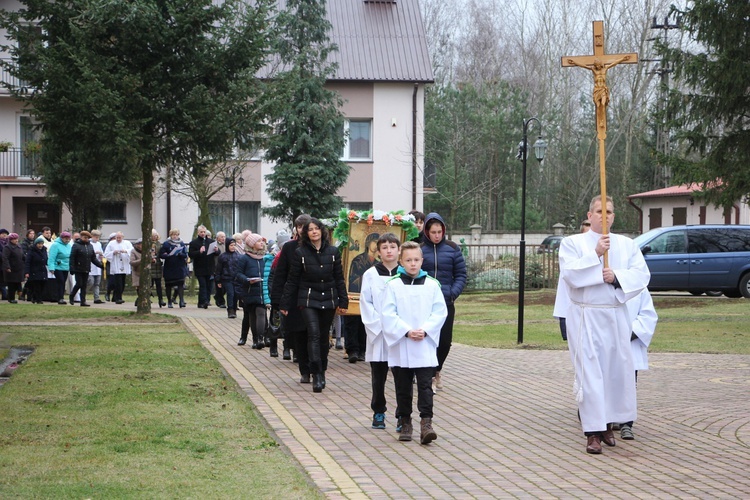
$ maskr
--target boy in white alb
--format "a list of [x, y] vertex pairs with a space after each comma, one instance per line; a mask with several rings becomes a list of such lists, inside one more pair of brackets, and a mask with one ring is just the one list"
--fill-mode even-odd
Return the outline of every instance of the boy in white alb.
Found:
[[411, 441], [413, 428], [411, 419], [413, 392], [413, 380], [416, 375], [418, 397], [418, 408], [421, 419], [420, 442], [426, 445], [438, 437], [432, 427], [433, 404], [432, 378], [438, 365], [437, 350], [441, 329], [449, 313], [439, 283], [420, 268], [423, 260], [421, 247], [416, 242], [405, 242], [401, 247], [399, 274], [387, 282], [383, 299], [381, 321], [386, 342], [388, 346], [388, 364], [394, 375], [397, 403], [397, 415], [401, 420], [400, 441]]
[[388, 370], [388, 347], [385, 341], [381, 323], [382, 297], [387, 281], [397, 274], [400, 241], [393, 233], [385, 233], [377, 240], [377, 249], [380, 260], [363, 274], [360, 296], [360, 304], [361, 318], [366, 330], [367, 344], [365, 358], [371, 367], [372, 389], [371, 409], [374, 413], [373, 417], [372, 428], [377, 429], [385, 429], [385, 414], [387, 410], [385, 394], [385, 386]]

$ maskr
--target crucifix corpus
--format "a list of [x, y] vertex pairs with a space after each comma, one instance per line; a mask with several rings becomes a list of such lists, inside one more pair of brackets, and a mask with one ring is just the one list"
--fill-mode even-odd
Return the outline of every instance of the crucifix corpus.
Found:
[[[593, 98], [596, 109], [596, 123], [600, 169], [600, 178], [603, 222], [602, 229], [603, 234], [608, 234], [608, 229], [606, 219], [607, 203], [605, 153], [605, 142], [607, 129], [606, 120], [606, 115], [610, 97], [609, 89], [606, 83], [606, 76], [607, 70], [619, 64], [633, 64], [638, 62], [638, 53], [620, 54], [605, 54], [605, 45], [603, 25], [603, 21], [593, 21], [593, 44], [594, 54], [586, 56], [562, 56], [562, 67], [576, 66], [592, 71], [594, 78], [594, 85]], [[604, 267], [608, 267], [608, 254], [604, 253]]]

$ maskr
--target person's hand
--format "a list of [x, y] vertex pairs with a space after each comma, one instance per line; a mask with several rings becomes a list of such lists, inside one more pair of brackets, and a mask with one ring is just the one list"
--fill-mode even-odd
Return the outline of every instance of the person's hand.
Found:
[[200, 249], [200, 253], [204, 253], [206, 250], [206, 248], [202, 246]]
[[221, 283], [216, 283], [217, 288], [222, 288], [222, 287]]
[[282, 315], [286, 316], [288, 315], [288, 311], [286, 310], [280, 309], [279, 311]]
[[29, 274], [25, 274], [25, 277], [28, 281], [29, 275]]
[[602, 273], [603, 275], [604, 282], [611, 284], [614, 283], [615, 279], [615, 275], [614, 271], [610, 268], [604, 268]]
[[605, 235], [602, 235], [597, 243], [595, 250], [599, 257], [603, 256], [610, 247], [610, 238], [609, 234]]
[[426, 333], [421, 329], [413, 329], [415, 330], [410, 330], [407, 335], [409, 339], [416, 340], [414, 341], [419, 341], [424, 340], [425, 336], [426, 338]]

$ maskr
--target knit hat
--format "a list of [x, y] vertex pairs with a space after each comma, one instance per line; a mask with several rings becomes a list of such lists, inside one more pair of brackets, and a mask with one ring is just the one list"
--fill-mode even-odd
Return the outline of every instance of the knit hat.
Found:
[[250, 233], [245, 239], [245, 244], [247, 248], [253, 248], [258, 241], [263, 239], [263, 236], [259, 234], [255, 233]]
[[19, 239], [19, 235], [18, 234], [14, 232], [15, 233], [10, 233], [8, 237], [9, 240], [18, 239]]
[[67, 231], [63, 231], [60, 235], [60, 238], [66, 238], [64, 237], [71, 238], [72, 236], [72, 234], [71, 233]]
[[108, 240], [112, 240], [116, 238], [117, 234], [118, 233], [114, 232], [109, 235]]
[[35, 244], [42, 243], [46, 242], [45, 241], [45, 238], [42, 236], [38, 236], [34, 241]]
[[91, 238], [91, 236], [92, 236], [90, 232], [84, 230], [80, 232], [80, 236], [82, 237], [86, 236], [85, 237]]
[[9, 232], [8, 230], [3, 228], [4, 229], [0, 229], [0, 234], [8, 234]]
[[133, 244], [135, 245], [138, 244], [142, 244], [142, 238], [138, 238]]
[[276, 243], [279, 248], [285, 243], [291, 239], [291, 237], [288, 232], [284, 229], [278, 231], [276, 237], [277, 235], [277, 239]]

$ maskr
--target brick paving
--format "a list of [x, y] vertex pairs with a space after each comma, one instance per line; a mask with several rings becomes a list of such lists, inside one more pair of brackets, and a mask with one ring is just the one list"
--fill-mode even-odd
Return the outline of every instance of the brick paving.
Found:
[[651, 369], [638, 375], [639, 418], [634, 427], [636, 441], [617, 440], [617, 445], [596, 456], [586, 454], [572, 393], [573, 370], [567, 351], [503, 350], [454, 345], [443, 372], [445, 388], [436, 394], [434, 426], [439, 438], [428, 446], [397, 441], [394, 429], [395, 401], [391, 377], [388, 383], [389, 410], [386, 430], [371, 430], [369, 365], [344, 361], [343, 351], [331, 350], [326, 389], [320, 394], [312, 393], [311, 385], [301, 385], [295, 363], [269, 357], [268, 349], [259, 351], [237, 346], [241, 318], [231, 320], [215, 308], [205, 311], [192, 309], [174, 310], [246, 393], [280, 443], [299, 461], [317, 487], [329, 498], [671, 498], [750, 498], [750, 355], [650, 354]]

